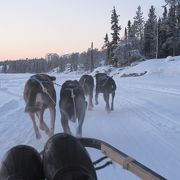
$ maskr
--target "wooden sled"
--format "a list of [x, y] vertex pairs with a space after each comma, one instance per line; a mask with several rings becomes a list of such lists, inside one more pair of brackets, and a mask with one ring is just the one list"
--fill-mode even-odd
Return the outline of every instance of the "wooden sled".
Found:
[[99, 150], [113, 161], [119, 164], [125, 169], [131, 172], [140, 178], [144, 180], [164, 180], [167, 179], [163, 177], [147, 167], [137, 161], [131, 157], [115, 148], [109, 144], [103, 141], [97, 139], [89, 138], [78, 138], [84, 147], [89, 147], [94, 148]]

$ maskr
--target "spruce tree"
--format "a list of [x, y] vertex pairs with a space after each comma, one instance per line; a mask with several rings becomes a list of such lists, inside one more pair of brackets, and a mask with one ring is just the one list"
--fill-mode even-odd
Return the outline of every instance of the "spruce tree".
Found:
[[157, 34], [157, 18], [155, 14], [155, 10], [154, 6], [151, 6], [150, 11], [149, 9], [148, 19], [145, 24], [144, 33], [144, 47], [143, 52], [144, 50], [144, 55], [148, 58], [154, 58], [156, 56]]
[[130, 34], [131, 30], [131, 21], [129, 19], [127, 26], [127, 31], [128, 41], [130, 38], [130, 36], [131, 32]]
[[180, 42], [179, 37], [180, 39], [180, 32], [179, 27], [180, 29], [179, 23], [180, 25], [179, 21], [180, 17], [179, 18], [180, 10], [180, 0], [165, 0], [166, 4], [166, 5], [164, 6], [169, 5], [170, 8], [169, 9], [168, 18], [167, 16], [168, 21], [167, 38], [165, 45], [165, 46], [168, 51], [168, 55], [170, 55], [174, 56], [179, 54], [180, 52], [179, 48]]
[[103, 49], [108, 47], [109, 42], [109, 38], [107, 32], [104, 39], [104, 42]]
[[134, 25], [135, 41], [135, 45], [137, 49], [139, 49], [140, 52], [142, 52], [142, 48], [143, 44], [142, 45], [143, 39], [143, 33], [144, 23], [143, 12], [141, 10], [141, 6], [138, 6], [136, 13], [136, 16], [134, 18]]
[[180, 47], [179, 49], [180, 45], [180, 3], [178, 3], [176, 10], [176, 15], [177, 23], [177, 27], [176, 42], [177, 42], [176, 45], [176, 55], [180, 55]]
[[170, 6], [169, 12], [168, 15], [168, 26], [167, 37], [168, 35], [167, 39], [166, 46], [168, 49], [168, 54], [172, 56], [176, 55], [175, 54], [176, 40], [176, 23], [175, 10], [175, 6]]
[[141, 6], [138, 6], [136, 13], [136, 16], [134, 18], [134, 22], [135, 28], [136, 38], [139, 40], [141, 40], [143, 35], [144, 22], [143, 13], [141, 10]]
[[135, 41], [136, 43], [135, 34], [135, 28], [133, 23], [132, 25], [130, 20], [129, 19], [127, 26], [127, 37], [128, 41], [127, 42], [132, 45], [131, 46], [134, 50], [136, 48], [136, 44]]
[[120, 39], [119, 34], [120, 29], [121, 31], [121, 27], [119, 25], [119, 18], [118, 20], [119, 15], [117, 15], [115, 7], [113, 7], [111, 18], [111, 26], [112, 34], [111, 32], [112, 37], [111, 46], [111, 50], [112, 64], [115, 66], [117, 66], [117, 61], [114, 56], [114, 52], [113, 52], [117, 47], [118, 43]]
[[105, 64], [107, 65], [111, 64], [110, 51], [111, 47], [110, 49], [110, 44], [108, 35], [107, 32], [104, 39], [104, 43], [103, 48], [105, 51], [106, 55], [106, 59]]
[[128, 37], [127, 28], [125, 26], [124, 35], [124, 40], [127, 45]]
[[166, 20], [167, 18], [167, 7], [165, 5], [164, 8], [163, 16], [162, 20]]
[[159, 48], [158, 56], [159, 58], [163, 58], [168, 56], [168, 52], [166, 47], [167, 35], [168, 27], [167, 8], [165, 5], [164, 8], [163, 17], [159, 20], [158, 25], [158, 39], [159, 37], [158, 42], [159, 47], [158, 50]]
[[165, 0], [166, 3], [171, 6], [176, 6], [179, 2], [180, 4], [180, 0]]

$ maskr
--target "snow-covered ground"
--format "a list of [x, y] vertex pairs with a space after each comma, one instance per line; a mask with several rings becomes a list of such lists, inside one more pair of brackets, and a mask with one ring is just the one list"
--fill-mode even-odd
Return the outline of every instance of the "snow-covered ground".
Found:
[[[96, 138], [107, 142], [153, 170], [168, 179], [175, 180], [180, 180], [180, 174], [180, 109], [180, 57], [173, 58], [169, 57], [165, 59], [157, 60], [156, 59], [142, 62], [138, 65], [126, 68], [123, 70], [115, 69], [109, 74], [113, 75], [117, 85], [117, 89], [115, 98], [114, 111], [108, 114], [105, 111], [105, 104], [101, 94], [99, 98], [100, 105], [94, 107], [93, 111], [87, 111], [85, 121], [83, 127], [83, 136]], [[30, 117], [24, 111], [23, 89], [25, 83], [31, 74], [0, 74], [0, 152], [0, 160], [7, 150], [13, 146], [19, 144], [27, 144], [32, 146], [41, 151], [48, 137], [42, 132], [43, 136], [41, 140], [36, 140]], [[115, 163], [102, 170], [97, 171], [98, 179], [103, 180], [107, 179], [116, 180], [122, 179], [127, 180], [138, 179], [138, 178]], [[57, 78], [56, 83], [61, 84], [68, 79], [79, 79], [81, 75], [71, 74], [54, 74]], [[56, 127], [55, 132], [62, 132], [59, 109], [57, 104], [57, 110]], [[147, 72], [144, 76], [121, 78], [121, 74], [140, 73]], [[103, 155], [92, 149], [88, 149], [93, 161]], [[56, 86], [57, 97], [59, 102], [59, 97], [60, 87]], [[46, 112], [45, 117], [47, 124], [50, 115]], [[108, 68], [104, 67], [97, 70], [101, 71]], [[71, 128], [75, 129], [75, 124], [71, 124]]]

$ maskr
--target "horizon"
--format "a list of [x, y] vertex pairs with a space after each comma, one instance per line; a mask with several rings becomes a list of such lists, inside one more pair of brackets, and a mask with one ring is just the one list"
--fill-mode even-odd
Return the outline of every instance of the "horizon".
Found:
[[87, 1], [79, 0], [75, 2], [71, 0], [60, 2], [57, 0], [52, 1], [44, 0], [34, 1], [36, 0], [28, 0], [25, 2], [22, 0], [18, 0], [12, 1], [9, 0], [0, 2], [0, 22], [1, 26], [0, 31], [0, 38], [1, 42], [0, 47], [0, 61], [9, 60], [41, 58], [44, 58], [47, 53], [56, 53], [59, 55], [70, 54], [74, 52], [83, 52], [90, 48], [92, 41], [94, 44], [94, 48], [100, 49], [103, 46], [105, 34], [108, 33], [110, 39], [111, 27], [110, 21], [111, 19], [111, 12], [114, 5], [119, 16], [119, 24], [122, 28], [120, 32], [121, 38], [128, 21], [128, 19], [132, 21], [136, 13], [138, 5], [140, 4], [145, 21], [151, 5], [154, 5], [158, 16], [161, 16], [162, 5], [166, 3], [162, 0], [157, 2], [148, 0], [145, 2], [141, 2], [141, 0], [137, 0], [136, 2], [131, 2], [130, 0], [126, 0], [126, 2], [122, 2], [118, 0], [113, 0], [110, 2], [107, 0], [99, 0], [98, 2], [94, 0], [89, 2]]

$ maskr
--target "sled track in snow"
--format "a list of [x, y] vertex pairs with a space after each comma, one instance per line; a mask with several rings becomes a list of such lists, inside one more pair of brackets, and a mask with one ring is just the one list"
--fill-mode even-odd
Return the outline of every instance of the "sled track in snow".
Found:
[[[149, 123], [156, 128], [160, 130], [164, 130], [165, 132], [164, 132], [165, 134], [169, 131], [171, 130], [173, 133], [176, 128], [178, 125], [178, 129], [180, 129], [180, 123], [176, 121], [175, 121], [170, 117], [167, 116], [160, 113], [156, 110], [157, 111], [152, 111], [151, 109], [146, 107], [142, 105], [136, 101], [131, 99], [127, 99], [127, 98], [123, 100], [127, 101], [129, 104], [133, 104], [136, 105], [136, 109], [132, 109], [132, 111], [144, 120]], [[166, 125], [170, 123], [167, 123], [165, 122], [171, 122], [172, 126], [168, 126]], [[156, 119], [160, 119], [158, 117], [163, 120], [161, 122], [157, 121], [156, 120]], [[138, 112], [139, 108], [140, 108], [144, 111]], [[167, 130], [166, 132], [165, 130], [166, 128]], [[179, 132], [180, 134], [180, 131]]]
[[176, 89], [167, 88], [161, 89], [163, 88], [153, 88], [149, 87], [145, 88], [141, 86], [132, 86], [134, 87], [130, 86], [126, 86], [127, 89], [139, 89], [145, 91], [152, 92], [153, 93], [154, 92], [160, 94], [164, 93], [163, 94], [173, 95], [177, 96], [178, 95], [179, 96], [180, 95], [180, 91]]
[[[157, 108], [155, 111], [150, 110], [154, 108], [154, 106], [150, 105], [153, 103], [153, 105], [155, 105], [157, 103], [151, 99], [147, 98], [147, 96], [145, 96], [141, 99], [145, 102], [146, 102], [148, 107], [141, 105], [143, 103], [138, 99], [136, 98], [131, 96], [131, 98], [127, 97], [129, 98], [125, 98], [122, 96], [119, 98], [123, 98], [125, 102], [127, 101], [131, 104], [137, 105], [134, 107], [141, 107], [139, 108], [146, 110], [143, 113], [150, 118], [153, 117], [150, 115], [156, 115], [156, 117], [161, 117], [161, 119], [163, 119], [163, 123], [166, 124], [168, 124], [164, 122], [164, 120], [165, 120], [172, 123], [176, 126], [180, 127], [180, 121], [178, 122], [174, 120], [173, 121], [173, 117], [171, 113], [168, 112], [167, 111], [165, 116], [164, 114], [159, 112]], [[162, 92], [158, 91], [153, 91], [149, 89], [146, 91], [150, 91], [149, 92], [154, 94], [155, 92], [155, 94], [160, 93], [161, 95], [164, 94], [163, 90]], [[179, 94], [180, 96], [180, 94], [170, 93], [165, 92], [165, 95], [167, 93], [169, 95], [174, 95], [180, 97]], [[121, 91], [123, 90], [124, 91], [123, 93], [129, 88], [129, 87], [125, 89], [123, 87]], [[143, 90], [145, 89], [143, 88], [138, 88]], [[159, 123], [158, 126], [156, 127], [159, 127]], [[156, 123], [156, 122], [157, 121], [153, 122]], [[150, 102], [149, 104], [147, 103]]]
[[[132, 98], [126, 98], [122, 97], [123, 101], [124, 101], [132, 107], [134, 108], [130, 110], [139, 117], [139, 119], [149, 124], [157, 130], [152, 132], [156, 132], [157, 133], [153, 135], [156, 135], [172, 152], [178, 154], [176, 155], [180, 157], [179, 152], [175, 144], [168, 143], [167, 138], [168, 134], [175, 133], [173, 132], [180, 134], [180, 123], [179, 123], [175, 121], [171, 118], [158, 112], [156, 109], [156, 111], [152, 111], [150, 108], [146, 107], [144, 107], [140, 102], [139, 104], [137, 99], [132, 100]], [[159, 122], [159, 117], [162, 120], [160, 121]], [[141, 109], [141, 112], [138, 111]], [[180, 161], [178, 164], [180, 165]], [[168, 123], [171, 122], [171, 124]], [[131, 106], [134, 105], [136, 106]], [[158, 122], [157, 120], [158, 118]]]

